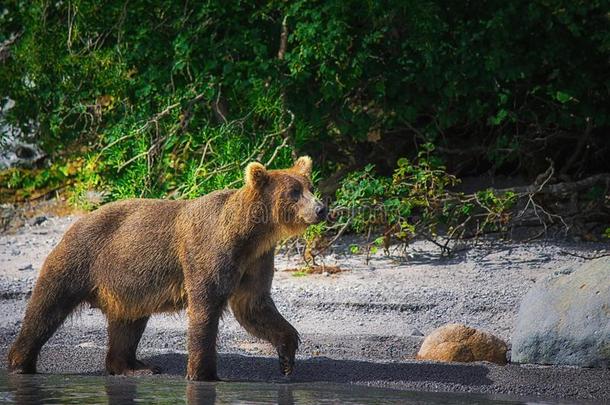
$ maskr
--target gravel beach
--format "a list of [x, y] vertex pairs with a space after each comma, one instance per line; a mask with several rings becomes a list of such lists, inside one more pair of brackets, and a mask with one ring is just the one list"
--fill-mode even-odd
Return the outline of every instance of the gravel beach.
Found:
[[[302, 262], [297, 255], [281, 253], [276, 260], [276, 274], [272, 293], [279, 310], [300, 332], [303, 340], [291, 382], [323, 381], [427, 391], [477, 392], [560, 400], [610, 400], [610, 370], [542, 366], [494, 365], [486, 363], [460, 364], [443, 364], [414, 361], [414, 357], [425, 334], [446, 323], [457, 322], [489, 331], [509, 342], [521, 298], [537, 280], [561, 268], [584, 262], [583, 258], [608, 253], [608, 244], [587, 243], [533, 242], [523, 244], [496, 241], [462, 250], [451, 258], [441, 258], [437, 247], [427, 242], [415, 242], [407, 251], [407, 255], [387, 256], [380, 252], [372, 256], [368, 262], [364, 256], [349, 254], [350, 238], [343, 238], [336, 251], [319, 260], [320, 264], [339, 266], [343, 271], [337, 274], [302, 275], [286, 270], [300, 266]], [[44, 259], [76, 217], [51, 217], [36, 225], [27, 224], [13, 233], [0, 235], [0, 366], [4, 368], [7, 349], [17, 333], [28, 298]], [[99, 310], [84, 308], [68, 320], [42, 350], [39, 368], [40, 372], [102, 374], [106, 342], [105, 321]], [[221, 323], [219, 343], [219, 371], [222, 379], [255, 381], [286, 381], [279, 373], [274, 351], [271, 346], [248, 335], [227, 311]], [[169, 375], [183, 375], [186, 363], [186, 314], [156, 315], [151, 320], [140, 345], [140, 356], [161, 367]]]

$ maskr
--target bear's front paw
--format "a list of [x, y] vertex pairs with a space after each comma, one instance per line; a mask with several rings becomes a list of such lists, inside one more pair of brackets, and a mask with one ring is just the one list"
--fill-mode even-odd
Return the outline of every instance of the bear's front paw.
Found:
[[292, 374], [294, 368], [294, 364], [295, 362], [294, 358], [289, 357], [280, 355], [279, 358], [280, 371], [286, 376]]
[[294, 368], [295, 362], [295, 355], [296, 349], [294, 345], [288, 344], [282, 344], [277, 349], [279, 360], [280, 371], [286, 376], [292, 374]]

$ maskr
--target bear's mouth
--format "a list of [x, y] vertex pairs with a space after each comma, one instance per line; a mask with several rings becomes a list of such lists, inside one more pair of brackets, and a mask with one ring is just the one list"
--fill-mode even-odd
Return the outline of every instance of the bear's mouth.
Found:
[[304, 223], [308, 225], [313, 225], [318, 224], [326, 220], [327, 214], [325, 207], [323, 210], [318, 210], [318, 212], [312, 212], [302, 216], [301, 217]]

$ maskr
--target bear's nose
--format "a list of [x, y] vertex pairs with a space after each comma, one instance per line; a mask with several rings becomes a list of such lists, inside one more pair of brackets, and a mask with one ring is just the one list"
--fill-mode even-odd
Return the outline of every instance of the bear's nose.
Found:
[[320, 221], [325, 220], [328, 214], [328, 210], [326, 206], [323, 204], [321, 204], [316, 207], [315, 212], [317, 217]]

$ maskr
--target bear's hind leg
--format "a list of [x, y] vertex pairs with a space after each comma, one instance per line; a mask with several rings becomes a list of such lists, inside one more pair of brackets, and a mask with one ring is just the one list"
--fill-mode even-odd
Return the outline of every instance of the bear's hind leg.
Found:
[[69, 281], [62, 278], [60, 274], [49, 271], [42, 271], [29, 301], [19, 335], [13, 344], [8, 355], [8, 367], [11, 372], [21, 374], [31, 374], [36, 372], [37, 359], [41, 348], [59, 327], [67, 317], [84, 299], [85, 290], [78, 287], [78, 280]]
[[116, 319], [108, 319], [108, 337], [109, 347], [106, 359], [106, 369], [109, 374], [114, 375], [146, 375], [157, 374], [162, 371], [157, 367], [147, 365], [136, 358], [136, 353], [139, 342], [147, 324], [149, 317], [143, 317], [136, 320]]

